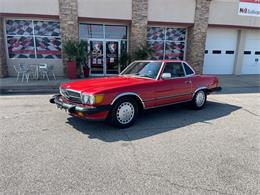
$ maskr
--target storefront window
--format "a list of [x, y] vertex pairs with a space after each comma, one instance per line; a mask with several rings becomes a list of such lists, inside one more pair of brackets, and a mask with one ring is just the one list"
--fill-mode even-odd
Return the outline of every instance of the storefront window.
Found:
[[6, 20], [6, 37], [8, 49], [9, 58], [22, 58], [55, 59], [61, 59], [61, 50], [60, 29], [59, 22], [47, 21], [20, 20]]
[[80, 24], [80, 39], [89, 42], [89, 50], [90, 54], [89, 62], [90, 70], [91, 74], [118, 74], [122, 68], [127, 65], [123, 61], [124, 57], [127, 52], [127, 26], [123, 25], [117, 25], [95, 24]]
[[103, 25], [91, 24], [80, 24], [80, 37], [83, 38], [87, 39], [88, 38], [104, 38]]
[[125, 26], [116, 26], [106, 25], [105, 28], [105, 38], [110, 39], [127, 39], [127, 27]]
[[147, 46], [155, 50], [154, 55], [153, 53], [152, 59], [174, 59], [183, 60], [184, 57], [185, 45], [186, 29], [178, 28], [153, 27], [149, 27], [147, 31]]

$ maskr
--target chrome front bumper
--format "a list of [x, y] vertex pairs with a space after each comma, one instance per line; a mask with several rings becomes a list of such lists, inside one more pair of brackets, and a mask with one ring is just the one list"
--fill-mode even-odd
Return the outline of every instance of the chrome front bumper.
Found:
[[62, 95], [55, 95], [49, 100], [51, 104], [56, 104], [58, 108], [69, 110], [67, 111], [71, 113], [79, 112], [83, 112], [87, 114], [93, 114], [101, 112], [110, 111], [111, 107], [111, 105], [103, 105], [95, 107], [86, 107], [75, 105], [71, 103], [67, 103], [62, 101], [61, 96]]

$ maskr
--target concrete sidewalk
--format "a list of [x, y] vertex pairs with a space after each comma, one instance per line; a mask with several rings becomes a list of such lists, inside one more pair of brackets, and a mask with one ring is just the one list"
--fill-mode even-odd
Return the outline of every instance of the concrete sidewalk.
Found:
[[58, 89], [61, 83], [72, 81], [76, 81], [75, 80], [71, 80], [67, 78], [59, 77], [58, 76], [57, 80], [49, 80], [51, 81], [43, 80], [29, 80], [28, 84], [26, 81], [22, 82], [21, 81], [21, 80], [18, 81], [17, 82], [15, 77], [7, 77], [9, 78], [4, 78], [0, 79], [0, 94], [17, 93], [31, 93], [29, 94], [38, 93], [57, 93], [58, 91]]
[[[70, 80], [66, 78], [61, 77], [56, 80], [49, 80], [51, 81], [43, 80], [31, 80], [27, 83], [25, 80], [23, 83], [20, 81], [16, 81], [16, 78], [12, 77], [10, 77], [6, 78], [0, 79], [0, 94], [17, 93], [28, 93], [32, 94], [43, 93], [57, 93], [60, 84], [66, 82], [73, 81], [75, 80]], [[260, 75], [242, 75], [238, 76], [232, 75], [219, 75], [220, 82], [223, 89], [221, 93], [259, 93], [260, 91]], [[94, 77], [90, 77], [86, 79], [93, 78]]]
[[260, 75], [238, 75], [240, 76], [232, 75], [218, 75], [219, 81], [220, 79], [220, 84], [222, 88], [222, 90], [220, 93], [224, 94], [233, 93], [233, 94], [238, 93], [260, 93]]

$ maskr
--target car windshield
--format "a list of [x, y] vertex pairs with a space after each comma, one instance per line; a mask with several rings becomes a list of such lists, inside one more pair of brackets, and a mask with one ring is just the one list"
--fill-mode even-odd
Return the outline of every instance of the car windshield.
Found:
[[133, 63], [123, 71], [121, 75], [138, 76], [142, 77], [146, 77], [156, 79], [157, 76], [161, 66], [162, 62], [135, 62]]

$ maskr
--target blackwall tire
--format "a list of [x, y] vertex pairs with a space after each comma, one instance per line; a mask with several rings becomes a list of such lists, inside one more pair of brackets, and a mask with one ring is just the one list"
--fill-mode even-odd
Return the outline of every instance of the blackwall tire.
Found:
[[113, 106], [111, 112], [110, 110], [109, 120], [112, 126], [119, 128], [126, 128], [132, 126], [135, 122], [138, 115], [138, 105], [136, 101], [133, 98], [129, 97], [124, 97], [126, 98], [121, 98], [115, 102], [115, 103]]
[[192, 103], [192, 108], [198, 110], [202, 109], [205, 105], [207, 101], [207, 95], [205, 91], [206, 90], [200, 90], [196, 92], [192, 100], [191, 105]]

